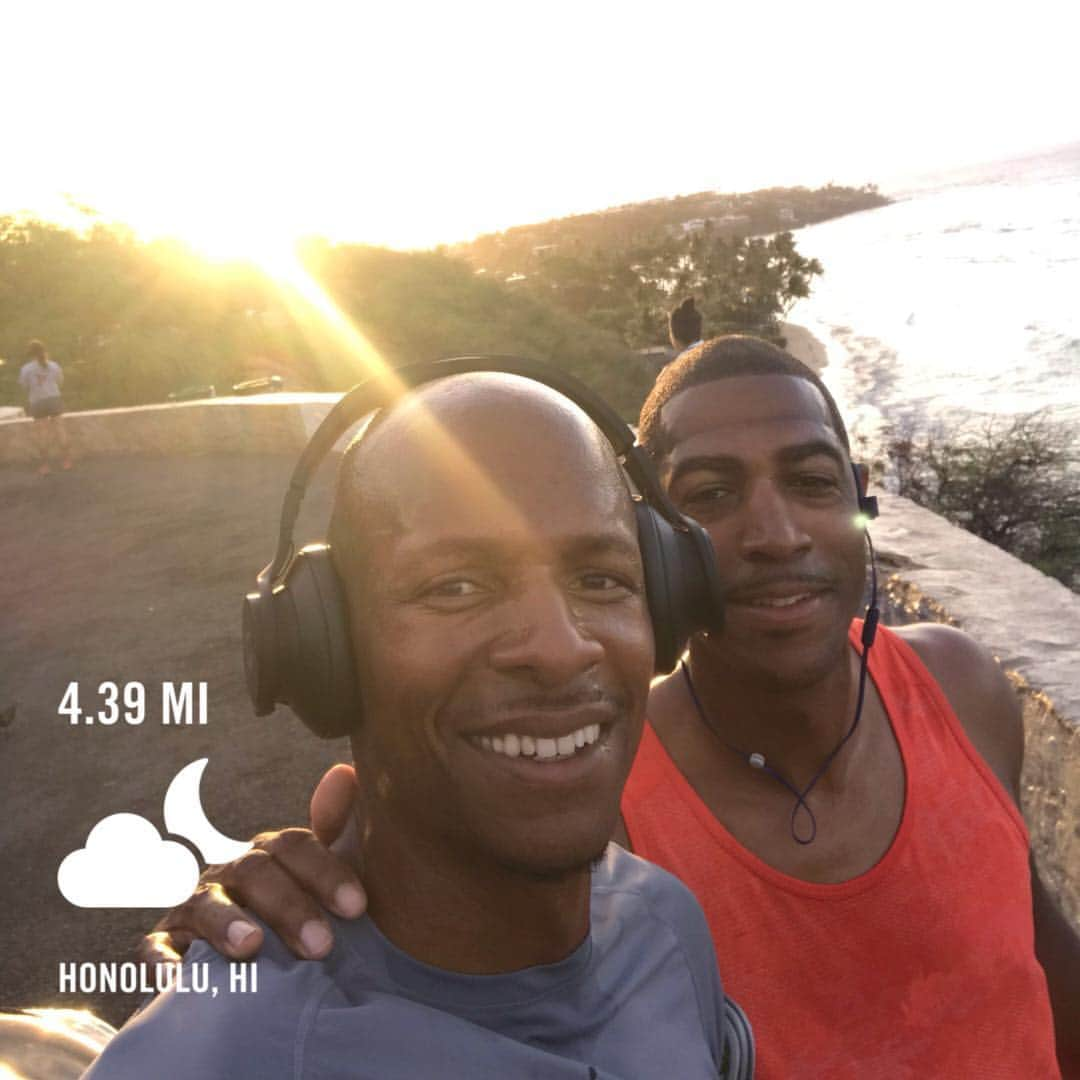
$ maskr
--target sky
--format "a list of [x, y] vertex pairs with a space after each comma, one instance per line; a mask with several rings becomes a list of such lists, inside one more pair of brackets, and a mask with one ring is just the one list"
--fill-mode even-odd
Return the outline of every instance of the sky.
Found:
[[284, 240], [311, 234], [404, 247], [450, 242], [516, 224], [648, 198], [706, 190], [746, 190], [767, 185], [877, 182], [886, 190], [910, 174], [1004, 157], [1080, 139], [1074, 56], [1080, 9], [1056, 0], [994, 5], [948, 2], [877, 5], [827, 0], [786, 4], [548, 2], [528, 5], [505, 3], [249, 3], [244, 0], [65, 3], [41, 0], [6, 8], [0, 86], [4, 120], [0, 168], [0, 214], [24, 210], [65, 221], [71, 199], [148, 236], [177, 235], [210, 255], [258, 257]]

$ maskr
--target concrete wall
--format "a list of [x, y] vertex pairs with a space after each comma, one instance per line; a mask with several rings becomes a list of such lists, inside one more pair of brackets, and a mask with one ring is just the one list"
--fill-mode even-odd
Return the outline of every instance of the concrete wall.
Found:
[[956, 623], [996, 654], [1006, 669], [1019, 671], [1031, 685], [1044, 692], [1073, 729], [1080, 731], [1080, 596], [1027, 564], [902, 497], [884, 494], [881, 498], [881, 517], [872, 525], [871, 533], [884, 562], [895, 568], [898, 575], [938, 603]]
[[[63, 418], [75, 458], [122, 454], [170, 454], [298, 452], [339, 395], [282, 393], [245, 397], [223, 397], [191, 402], [71, 413]], [[31, 464], [38, 459], [33, 429], [35, 422], [26, 419], [0, 421], [0, 464]]]
[[1025, 732], [1025, 756], [1021, 787], [1021, 801], [1039, 871], [1074, 926], [1080, 931], [1080, 638], [1080, 595], [1004, 552], [905, 499], [892, 495], [881, 497], [881, 516], [871, 529], [883, 565], [894, 571], [911, 597], [930, 600], [930, 606], [992, 650], [1021, 691]]

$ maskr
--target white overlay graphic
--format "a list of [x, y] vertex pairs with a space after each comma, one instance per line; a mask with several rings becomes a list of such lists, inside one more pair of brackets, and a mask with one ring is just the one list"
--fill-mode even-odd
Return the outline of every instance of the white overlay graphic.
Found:
[[250, 843], [233, 840], [216, 829], [208, 819], [201, 803], [200, 786], [202, 777], [209, 760], [203, 757], [182, 768], [169, 785], [164, 799], [163, 814], [166, 831], [184, 837], [194, 843], [207, 863], [225, 863], [239, 857], [251, 847]]
[[57, 873], [59, 890], [70, 903], [85, 908], [144, 907], [171, 907], [183, 901], [196, 887], [199, 875], [198, 862], [186, 847], [174, 841], [163, 840], [151, 822], [136, 814], [118, 813], [104, 818], [90, 832], [85, 847], [66, 855]]
[[[58, 868], [57, 881], [61, 894], [73, 905], [86, 908], [158, 908], [175, 906], [187, 898], [198, 884], [199, 862], [183, 844], [162, 838], [153, 823], [134, 813], [115, 813], [99, 821], [89, 833], [85, 847], [68, 854]], [[201, 804], [200, 783], [209, 759], [201, 758], [185, 766], [171, 781], [164, 800], [163, 815], [167, 831], [193, 842], [207, 863], [227, 862], [243, 854], [252, 845], [225, 837], [208, 819]]]

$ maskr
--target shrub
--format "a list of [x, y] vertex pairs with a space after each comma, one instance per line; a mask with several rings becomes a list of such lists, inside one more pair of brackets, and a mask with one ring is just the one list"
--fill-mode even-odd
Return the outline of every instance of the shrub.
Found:
[[1047, 410], [1007, 417], [995, 417], [955, 427], [921, 427], [909, 421], [886, 430], [884, 444], [887, 468], [899, 493], [1024, 560], [1080, 592], [1080, 453], [1074, 427], [1051, 418]]

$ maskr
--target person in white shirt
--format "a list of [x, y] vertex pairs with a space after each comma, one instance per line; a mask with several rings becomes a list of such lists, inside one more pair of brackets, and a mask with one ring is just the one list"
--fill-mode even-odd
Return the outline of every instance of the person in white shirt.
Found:
[[40, 475], [46, 475], [51, 471], [49, 461], [49, 443], [58, 445], [64, 470], [72, 468], [69, 440], [62, 421], [63, 407], [61, 392], [64, 377], [61, 366], [49, 357], [42, 341], [31, 340], [26, 348], [27, 361], [20, 370], [18, 381], [28, 394], [28, 413], [34, 419], [41, 462], [38, 470]]

